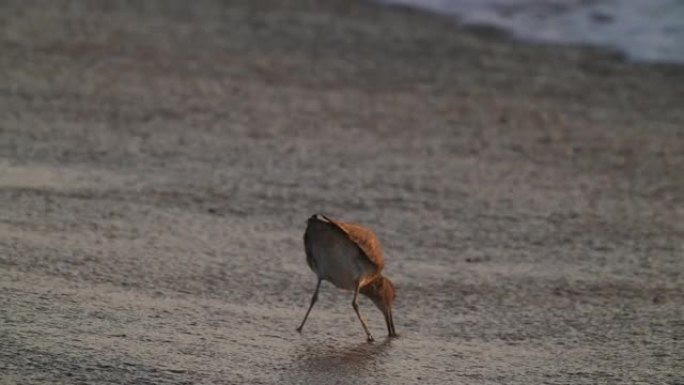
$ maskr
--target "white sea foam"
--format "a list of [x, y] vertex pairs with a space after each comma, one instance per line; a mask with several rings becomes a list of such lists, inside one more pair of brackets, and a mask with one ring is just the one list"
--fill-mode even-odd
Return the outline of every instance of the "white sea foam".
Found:
[[492, 25], [508, 31], [517, 38], [533, 42], [571, 44], [587, 44], [613, 48], [623, 53], [631, 60], [653, 62], [673, 62], [684, 63], [684, 0], [381, 0], [382, 3], [410, 6], [457, 17], [460, 22], [467, 25]]

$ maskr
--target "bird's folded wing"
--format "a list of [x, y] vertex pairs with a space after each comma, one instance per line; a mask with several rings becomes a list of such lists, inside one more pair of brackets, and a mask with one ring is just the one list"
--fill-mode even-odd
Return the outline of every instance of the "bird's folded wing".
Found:
[[383, 250], [377, 237], [373, 231], [360, 225], [356, 224], [337, 221], [323, 215], [326, 220], [341, 230], [355, 243], [356, 243], [372, 263], [376, 265], [380, 271], [384, 266], [384, 261]]

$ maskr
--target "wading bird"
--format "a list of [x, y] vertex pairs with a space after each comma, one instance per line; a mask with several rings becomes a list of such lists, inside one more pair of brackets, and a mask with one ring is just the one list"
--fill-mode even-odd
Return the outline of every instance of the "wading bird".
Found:
[[320, 286], [323, 280], [329, 281], [339, 288], [354, 291], [352, 306], [365, 331], [369, 342], [374, 341], [364, 319], [359, 311], [358, 302], [359, 293], [363, 294], [370, 298], [383, 314], [386, 321], [389, 337], [396, 336], [392, 315], [392, 306], [395, 299], [395, 289], [393, 283], [387, 278], [381, 274], [384, 264], [383, 252], [379, 242], [374, 232], [360, 225], [333, 220], [323, 215], [315, 214], [308, 219], [304, 239], [307, 264], [318, 277], [318, 281], [309, 307], [302, 322], [296, 331], [301, 332], [312, 308], [317, 300]]

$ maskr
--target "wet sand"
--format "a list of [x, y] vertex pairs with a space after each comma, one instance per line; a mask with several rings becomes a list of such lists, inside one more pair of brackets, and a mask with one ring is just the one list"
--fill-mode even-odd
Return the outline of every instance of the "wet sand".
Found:
[[[445, 19], [357, 2], [297, 0], [285, 6], [269, 1], [205, 2], [193, 6], [183, 1], [42, 3], [4, 2], [0, 7], [0, 339], [0, 384], [368, 383], [559, 384], [629, 383], [680, 384], [684, 379], [684, 277], [684, 68], [632, 65], [597, 50], [519, 45], [492, 30], [459, 30]], [[399, 289], [394, 321], [401, 338], [386, 341], [383, 317], [367, 299], [360, 302], [377, 342], [369, 345], [351, 307], [351, 295], [326, 283], [302, 335], [295, 333], [316, 282], [305, 262], [301, 239], [307, 216], [319, 211], [375, 228], [386, 249], [386, 272]]]

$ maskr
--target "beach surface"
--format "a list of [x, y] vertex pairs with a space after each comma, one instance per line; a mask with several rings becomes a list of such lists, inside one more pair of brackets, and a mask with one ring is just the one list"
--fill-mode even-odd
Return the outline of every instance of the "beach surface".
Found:
[[[0, 384], [530, 384], [683, 384], [684, 379], [684, 67], [626, 64], [618, 56], [593, 49], [523, 45], [489, 28], [459, 29], [446, 18], [364, 2], [334, 1], [165, 1], [127, 2], [98, 1], [40, 2], [4, 1], [0, 7], [0, 357]], [[374, 228], [385, 248], [386, 273], [399, 289], [394, 316], [399, 338], [387, 340], [383, 317], [367, 298], [359, 302], [377, 342], [369, 345], [351, 306], [351, 294], [325, 283], [302, 335], [296, 332], [317, 280], [306, 264], [301, 238], [307, 218], [316, 211]]]

